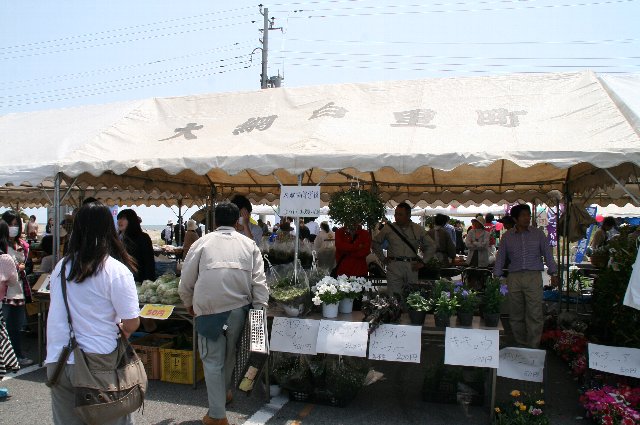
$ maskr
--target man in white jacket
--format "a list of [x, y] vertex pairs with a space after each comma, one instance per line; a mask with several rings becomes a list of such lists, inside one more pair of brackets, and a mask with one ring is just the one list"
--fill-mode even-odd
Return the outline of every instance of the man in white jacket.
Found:
[[202, 420], [204, 425], [227, 425], [225, 404], [231, 401], [231, 380], [235, 359], [235, 349], [244, 326], [247, 313], [250, 307], [266, 309], [269, 295], [261, 253], [255, 242], [234, 230], [240, 216], [239, 208], [231, 203], [218, 204], [215, 211], [216, 230], [204, 236], [193, 243], [183, 265], [178, 292], [188, 311], [195, 316], [195, 324], [198, 334], [198, 346], [204, 368], [209, 402], [209, 410]]

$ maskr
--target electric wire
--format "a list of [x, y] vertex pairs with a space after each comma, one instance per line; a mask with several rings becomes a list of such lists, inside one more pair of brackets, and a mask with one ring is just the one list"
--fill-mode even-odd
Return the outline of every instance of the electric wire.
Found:
[[0, 91], [3, 85], [11, 85], [10, 89], [24, 88], [37, 85], [54, 83], [67, 80], [80, 78], [94, 75], [98, 75], [155, 65], [162, 63], [210, 54], [216, 52], [227, 52], [246, 48], [251, 45], [252, 41], [247, 40], [206, 50], [169, 58], [155, 59], [135, 64], [125, 65], [115, 67], [90, 70], [74, 73], [64, 74], [47, 77], [43, 77], [23, 80], [5, 81], [0, 81]]
[[313, 39], [296, 38], [290, 38], [287, 40], [292, 41], [310, 43], [323, 43], [346, 44], [373, 45], [469, 45], [520, 45], [571, 44], [585, 44], [589, 45], [594, 44], [636, 44], [639, 40], [635, 38], [612, 39], [594, 40], [558, 40], [536, 41], [532, 40], [516, 41], [427, 41], [415, 41], [397, 40], [393, 41], [349, 40]]

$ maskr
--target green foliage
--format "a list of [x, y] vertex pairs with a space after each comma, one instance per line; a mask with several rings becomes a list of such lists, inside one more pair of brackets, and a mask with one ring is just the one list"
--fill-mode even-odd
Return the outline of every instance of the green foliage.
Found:
[[444, 315], [451, 316], [455, 314], [459, 305], [458, 301], [454, 295], [450, 292], [442, 291], [438, 297], [433, 299], [429, 300], [429, 304], [435, 315]]
[[271, 289], [271, 297], [276, 301], [285, 304], [292, 305], [304, 302], [309, 295], [309, 291], [305, 288], [301, 287], [287, 286], [276, 286]]
[[383, 202], [378, 195], [368, 190], [352, 188], [350, 190], [333, 193], [329, 202], [329, 215], [332, 220], [337, 223], [347, 227], [353, 226], [360, 223], [366, 224], [368, 228], [372, 228], [379, 220], [385, 216], [385, 208]]
[[420, 311], [429, 311], [430, 305], [427, 299], [423, 297], [419, 291], [415, 291], [417, 292], [413, 292], [407, 297], [406, 302], [408, 306], [411, 310]]
[[637, 252], [636, 242], [628, 237], [633, 228], [626, 229], [623, 228], [620, 235], [609, 242], [609, 246], [614, 266], [601, 270], [594, 282], [594, 289], [592, 303], [593, 308], [592, 323], [594, 334], [592, 338], [596, 342], [609, 345], [640, 348], [640, 311], [623, 305], [623, 300], [631, 275]]
[[456, 291], [456, 297], [459, 303], [459, 307], [458, 311], [468, 313], [474, 313], [479, 304], [480, 300], [476, 291], [463, 287]]

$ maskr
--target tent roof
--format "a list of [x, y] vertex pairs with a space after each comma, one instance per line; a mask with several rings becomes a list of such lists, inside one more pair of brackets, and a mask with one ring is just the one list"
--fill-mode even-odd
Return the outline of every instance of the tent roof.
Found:
[[610, 179], [598, 168], [610, 168], [613, 174], [624, 179], [634, 174], [640, 161], [640, 139], [629, 114], [591, 71], [577, 73], [521, 74], [488, 77], [452, 78], [332, 85], [154, 99], [82, 108], [0, 116], [0, 136], [50, 154], [29, 164], [0, 163], [0, 184], [37, 183], [59, 171], [82, 187], [87, 186], [165, 192], [183, 196], [201, 196], [214, 184], [219, 196], [247, 192], [256, 203], [276, 200], [280, 184], [295, 185], [301, 173], [303, 184], [321, 184], [324, 201], [331, 192], [355, 183], [376, 185], [386, 199], [434, 202], [443, 200], [498, 202], [510, 193], [519, 198], [526, 194], [555, 199], [568, 181], [573, 192], [609, 184]]

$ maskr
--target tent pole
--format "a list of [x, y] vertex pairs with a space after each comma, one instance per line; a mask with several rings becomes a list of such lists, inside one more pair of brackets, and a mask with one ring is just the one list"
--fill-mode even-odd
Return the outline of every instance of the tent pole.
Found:
[[[294, 218], [297, 231], [296, 232], [294, 246], [294, 281], [297, 286], [298, 280], [298, 271], [297, 267], [299, 255], [299, 243], [300, 239], [299, 237], [300, 231], [299, 216], [295, 216]], [[302, 173], [298, 175], [298, 186], [302, 186], [302, 181], [303, 175]]]
[[555, 217], [556, 223], [555, 229], [556, 235], [556, 246], [557, 264], [560, 265], [561, 253], [560, 237], [559, 226], [558, 227], [560, 216], [560, 201], [558, 198], [556, 201], [556, 219]]
[[53, 213], [54, 225], [52, 230], [53, 238], [53, 263], [56, 264], [59, 258], [60, 242], [60, 198], [60, 189], [61, 173], [57, 173], [54, 180], [53, 208]]
[[627, 189], [625, 185], [624, 185], [606, 168], [604, 168], [604, 171], [608, 174], [611, 179], [619, 185], [626, 194], [630, 196], [630, 197], [634, 202], [637, 206], [640, 206], [640, 200], [635, 196]]
[[177, 246], [182, 246], [182, 230], [183, 218], [181, 208], [182, 210], [182, 201], [180, 198], [178, 201], [178, 231], [176, 236], [176, 240]]

